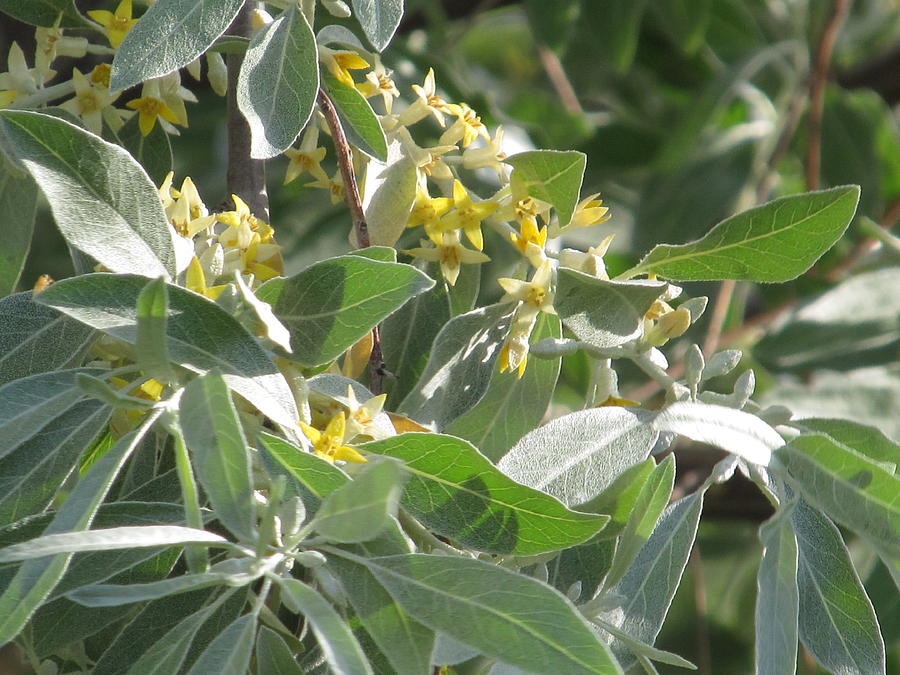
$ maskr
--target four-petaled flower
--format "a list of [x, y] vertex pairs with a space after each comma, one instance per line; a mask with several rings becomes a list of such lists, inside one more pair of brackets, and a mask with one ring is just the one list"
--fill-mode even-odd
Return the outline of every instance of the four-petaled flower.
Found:
[[483, 238], [481, 230], [481, 222], [498, 208], [498, 203], [490, 201], [473, 202], [465, 188], [459, 180], [454, 180], [453, 187], [453, 196], [454, 210], [444, 216], [441, 220], [440, 229], [445, 232], [451, 230], [462, 229], [469, 240], [479, 251], [483, 249]]
[[421, 259], [439, 263], [443, 277], [451, 286], [455, 284], [458, 277], [461, 264], [481, 264], [491, 259], [483, 253], [466, 248], [461, 244], [458, 230], [443, 233], [441, 243], [434, 247], [420, 247], [403, 251], [405, 253]]
[[102, 26], [107, 37], [112, 47], [118, 47], [132, 27], [137, 23], [138, 19], [132, 18], [132, 0], [122, 0], [117, 7], [114, 13], [106, 10], [92, 10], [87, 12], [89, 16]]
[[453, 199], [441, 197], [435, 198], [430, 197], [426, 187], [420, 184], [417, 187], [415, 201], [407, 223], [407, 228], [423, 225], [426, 233], [435, 244], [442, 243], [440, 228], [440, 219], [453, 205]]
[[369, 68], [370, 64], [365, 59], [355, 52], [343, 50], [333, 50], [323, 46], [319, 46], [318, 49], [319, 58], [333, 76], [338, 80], [344, 84], [351, 87], [356, 86], [352, 76], [349, 71]]
[[343, 444], [344, 440], [346, 421], [344, 412], [338, 412], [329, 422], [324, 432], [301, 421], [299, 424], [305, 434], [312, 443], [315, 454], [329, 462], [333, 462], [337, 460], [355, 463], [363, 463], [367, 462], [366, 458], [353, 448]]

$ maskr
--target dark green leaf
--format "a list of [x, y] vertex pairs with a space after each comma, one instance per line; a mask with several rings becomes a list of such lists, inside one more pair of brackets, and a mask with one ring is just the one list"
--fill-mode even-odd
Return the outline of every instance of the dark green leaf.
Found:
[[363, 152], [382, 162], [386, 162], [388, 157], [387, 142], [381, 124], [368, 102], [357, 89], [341, 82], [326, 70], [322, 72], [322, 84], [341, 119], [344, 132], [349, 143]]
[[131, 272], [153, 277], [162, 275], [172, 279], [177, 271], [174, 232], [166, 218], [155, 187], [142, 168], [125, 150], [56, 117], [23, 110], [0, 110], [0, 125], [7, 145], [32, 176], [49, 202], [55, 221], [69, 244], [89, 255], [114, 272]]
[[605, 39], [597, 42], [596, 47], [617, 72], [624, 74], [628, 72], [634, 60], [638, 45], [639, 33], [647, 4], [647, 0], [606, 0], [602, 20], [604, 25], [609, 26], [609, 32]]
[[814, 434], [799, 436], [777, 451], [776, 456], [796, 480], [805, 499], [825, 512], [838, 522], [867, 537], [876, 545], [895, 557], [900, 557], [900, 477], [852, 449], [824, 435]]
[[0, 297], [8, 295], [15, 291], [30, 248], [37, 204], [37, 187], [28, 175], [15, 175], [9, 165], [5, 163], [0, 169], [0, 213], [4, 214], [3, 222], [0, 226], [0, 234], [4, 243], [0, 251]]
[[[169, 285], [168, 290], [170, 311], [167, 323], [167, 348], [171, 360], [196, 372], [218, 369], [229, 386], [279, 424], [293, 426], [298, 416], [292, 395], [284, 379], [262, 347], [237, 321], [214, 302], [180, 287]], [[137, 342], [137, 298], [147, 282], [145, 277], [131, 275], [91, 274], [58, 282], [39, 295], [40, 301], [130, 344]]]
[[550, 494], [571, 506], [589, 501], [610, 485], [616, 477], [631, 466], [645, 459], [659, 436], [648, 424], [649, 416], [645, 411], [615, 407], [602, 407], [580, 411], [554, 419], [523, 437], [497, 464], [501, 470], [515, 480]]
[[141, 291], [138, 297], [136, 308], [137, 324], [137, 333], [135, 346], [138, 363], [145, 373], [163, 382], [175, 381], [175, 375], [170, 363], [166, 340], [169, 305], [168, 291], [164, 280], [160, 278], [149, 282]]
[[248, 670], [253, 649], [257, 618], [255, 614], [246, 614], [237, 619], [221, 632], [203, 652], [190, 670], [188, 675], [208, 675], [213, 672], [219, 675], [246, 675]]
[[535, 580], [485, 562], [459, 557], [408, 554], [370, 559], [366, 564], [402, 607], [419, 621], [489, 655], [533, 673], [546, 673], [550, 675], [583, 673], [608, 674], [622, 673], [617, 663], [574, 606], [558, 592]]
[[403, 0], [352, 0], [353, 12], [363, 29], [366, 36], [377, 51], [383, 51], [391, 40], [403, 14]]
[[64, 28], [85, 28], [87, 21], [81, 17], [72, 0], [0, 0], [0, 10], [17, 20], [37, 26], [53, 27], [60, 18], [59, 27]]
[[503, 161], [515, 167], [510, 179], [513, 184], [522, 188], [531, 196], [551, 204], [556, 210], [560, 227], [566, 226], [571, 220], [579, 199], [586, 162], [586, 155], [580, 152], [572, 151], [534, 150], [517, 154]]
[[261, 626], [258, 635], [256, 645], [256, 661], [259, 675], [302, 675], [302, 671], [285, 641], [279, 634], [265, 626]]
[[583, 542], [598, 532], [607, 521], [606, 517], [571, 511], [554, 498], [510, 479], [466, 441], [450, 436], [420, 433], [407, 433], [380, 441], [363, 444], [357, 448], [365, 454], [381, 454], [401, 459], [410, 475], [402, 500], [403, 506], [428, 527], [441, 534], [480, 551], [529, 555], [561, 549]]
[[63, 370], [68, 367], [80, 364], [85, 353], [94, 340], [95, 332], [90, 328], [58, 311], [35, 302], [30, 291], [0, 299], [0, 384], [39, 373], [56, 370]]
[[615, 537], [622, 531], [629, 519], [639, 495], [656, 466], [656, 462], [651, 456], [645, 460], [630, 467], [616, 476], [612, 483], [594, 498], [584, 504], [576, 505], [577, 510], [594, 513], [607, 514], [611, 516], [611, 520], [602, 533], [602, 538]]
[[260, 431], [258, 441], [263, 451], [262, 457], [265, 466], [271, 474], [289, 476], [288, 493], [299, 495], [310, 512], [316, 512], [323, 498], [349, 481], [346, 474], [332, 464], [276, 436]]
[[147, 80], [169, 74], [186, 65], [201, 55], [229, 26], [242, 5], [242, 0], [157, 0], [144, 14], [117, 48], [110, 79], [110, 89], [123, 90]]
[[445, 324], [437, 336], [423, 374], [412, 391], [403, 400], [397, 409], [422, 424], [434, 423], [440, 430], [476, 404], [488, 388], [502, 343], [508, 332], [512, 309], [509, 304], [495, 304], [455, 317]]
[[[445, 430], [447, 434], [460, 437], [469, 441], [491, 460], [496, 462], [529, 431], [537, 427], [543, 419], [553, 394], [560, 369], [560, 359], [534, 359], [529, 361], [523, 377], [517, 378], [515, 374], [494, 372], [489, 386], [482, 399], [471, 409], [452, 422]], [[561, 329], [558, 317], [542, 313], [538, 319], [531, 338], [532, 343], [547, 338], [561, 338]]]
[[564, 324], [581, 340], [599, 348], [606, 348], [621, 345], [641, 335], [643, 318], [647, 310], [666, 288], [666, 284], [649, 282], [619, 282], [602, 280], [574, 270], [561, 268], [558, 275], [558, 286], [553, 305]]
[[710, 20], [712, 0], [662, 0], [655, 2], [651, 5], [658, 18], [658, 24], [670, 37], [673, 44], [687, 54], [691, 54], [697, 51], [704, 43], [704, 38]]
[[257, 294], [260, 299], [272, 305], [276, 315], [291, 332], [294, 359], [304, 365], [317, 366], [332, 361], [366, 334], [378, 323], [416, 295], [431, 288], [434, 282], [425, 275], [409, 265], [381, 262], [353, 255], [346, 255], [322, 261], [287, 279], [274, 279], [261, 286]]
[[[43, 534], [83, 530], [89, 527], [97, 510], [107, 494], [115, 478], [146, 430], [146, 426], [122, 437], [117, 444], [92, 465], [86, 474], [80, 479]], [[24, 562], [0, 597], [0, 642], [7, 642], [17, 635], [29, 618], [62, 578], [73, 554], [61, 554], [50, 558], [40, 558]]]
[[299, 580], [281, 578], [278, 583], [283, 592], [285, 604], [294, 612], [302, 614], [309, 623], [330, 667], [337, 673], [344, 673], [348, 675], [371, 674], [372, 670], [363, 652], [346, 623], [333, 607], [317, 592]]
[[798, 548], [796, 538], [790, 524], [790, 513], [792, 506], [780, 510], [760, 527], [759, 536], [764, 547], [757, 577], [757, 598], [755, 614], [756, 646], [756, 673], [782, 673], [792, 675], [796, 672], [798, 631], [799, 592], [797, 582]]
[[802, 643], [822, 666], [829, 671], [858, 675], [885, 674], [885, 658], [884, 645], [874, 611], [854, 569], [845, 545], [837, 528], [827, 519], [801, 500], [792, 511], [792, 522], [798, 543], [799, 633]]
[[254, 541], [256, 520], [256, 503], [254, 498], [249, 456], [240, 421], [226, 384], [218, 374], [211, 373], [192, 380], [185, 389], [180, 402], [180, 414], [186, 443], [192, 454], [194, 468], [218, 518], [235, 536], [247, 542]]
[[[538, 41], [559, 52], [564, 52], [568, 44], [573, 29], [581, 14], [582, 6], [582, 0], [565, 0], [549, 3], [542, 0], [526, 0], [524, 6], [529, 18], [529, 25]], [[611, 37], [615, 34], [611, 32]]]
[[319, 86], [318, 60], [314, 35], [298, 5], [292, 5], [271, 23], [259, 29], [254, 35], [244, 58], [237, 84], [237, 96], [238, 106], [250, 125], [252, 138], [251, 155], [256, 158], [268, 158], [278, 155], [290, 146], [308, 121], [314, 106]]
[[315, 530], [328, 540], [340, 543], [352, 543], [366, 541], [378, 536], [396, 514], [404, 475], [398, 463], [390, 460], [383, 460], [366, 467], [349, 482], [329, 493], [323, 501], [314, 521]]
[[859, 187], [845, 186], [820, 191], [785, 197], [738, 214], [718, 224], [698, 241], [682, 245], [658, 245], [635, 267], [627, 272], [628, 276], [651, 272], [676, 281], [740, 279], [762, 282], [784, 282], [795, 278], [804, 272], [841, 237], [852, 219], [859, 197]]
[[173, 157], [169, 136], [160, 124], [156, 124], [147, 136], [143, 135], [139, 127], [139, 116], [135, 114], [116, 134], [121, 144], [142, 166], [154, 184], [161, 185], [169, 172], [173, 170]]

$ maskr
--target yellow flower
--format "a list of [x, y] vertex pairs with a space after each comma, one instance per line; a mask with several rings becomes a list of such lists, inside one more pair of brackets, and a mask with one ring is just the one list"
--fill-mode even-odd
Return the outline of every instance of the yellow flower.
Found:
[[399, 96], [399, 92], [394, 81], [391, 77], [391, 71], [385, 69], [379, 59], [375, 64], [373, 70], [366, 74], [366, 80], [356, 85], [356, 87], [364, 97], [369, 98], [380, 94], [383, 99], [386, 114], [391, 115], [392, 109], [393, 99]]
[[[181, 236], [191, 238], [205, 229], [209, 231], [216, 221], [216, 216], [209, 214], [199, 195], [197, 189], [190, 178], [186, 176], [179, 191], [170, 190], [174, 193], [174, 199], [170, 197], [165, 207], [167, 217], [172, 225]], [[167, 184], [171, 186], [171, 177], [167, 174]]]
[[[216, 214], [217, 220], [231, 228], [237, 228], [243, 225], [247, 226], [250, 232], [259, 234], [261, 243], [267, 244], [273, 241], [274, 230], [269, 224], [253, 215], [248, 206], [241, 198], [233, 194], [232, 199], [235, 205], [235, 210]], [[220, 241], [226, 246], [240, 245], [245, 247], [249, 245], [249, 239], [242, 243], [235, 242], [229, 243], [225, 242], [228, 238], [224, 232], [220, 237]]]
[[449, 104], [436, 93], [436, 88], [434, 72], [430, 67], [422, 86], [411, 85], [418, 98], [398, 116], [398, 123], [403, 126], [409, 126], [416, 123], [427, 116], [431, 114], [442, 127], [444, 126], [444, 113], [450, 113]]
[[60, 107], [81, 118], [89, 130], [99, 136], [102, 131], [102, 109], [110, 105], [117, 98], [118, 94], [114, 95], [110, 94], [107, 88], [103, 88], [93, 84], [93, 76], [89, 81], [77, 68], [73, 68], [72, 76], [75, 92], [75, 96], [71, 99], [62, 103]]
[[447, 105], [450, 112], [456, 115], [457, 119], [451, 127], [446, 130], [439, 140], [439, 144], [455, 144], [461, 140], [462, 147], [466, 148], [479, 136], [490, 142], [489, 135], [485, 126], [474, 110], [464, 103], [452, 104]]
[[442, 274], [447, 282], [451, 285], [455, 285], [461, 264], [480, 264], [491, 260], [488, 256], [480, 252], [467, 249], [461, 244], [458, 231], [444, 232], [440, 245], [427, 248], [421, 247], [408, 250], [402, 252], [418, 258], [439, 263]]
[[673, 310], [664, 300], [656, 300], [645, 314], [643, 325], [643, 336], [642, 340], [646, 343], [656, 347], [662, 346], [671, 339], [684, 334], [691, 325], [691, 316], [689, 311], [685, 306]]
[[589, 227], [606, 221], [610, 219], [609, 208], [602, 206], [602, 200], [597, 199], [600, 193], [596, 193], [587, 197], [579, 202], [576, 207], [571, 220], [568, 224], [556, 224], [551, 229], [551, 236], [556, 237], [567, 230]]
[[385, 431], [376, 424], [376, 419], [382, 412], [387, 395], [383, 394], [370, 398], [364, 403], [359, 402], [351, 385], [348, 385], [347, 402], [349, 413], [347, 420], [347, 435], [351, 440], [358, 435], [364, 435], [369, 436], [377, 440], [386, 437]]
[[220, 285], [208, 287], [204, 271], [197, 257], [194, 255], [187, 269], [185, 282], [188, 289], [211, 299], [215, 300], [227, 286], [225, 285]]
[[544, 249], [547, 238], [547, 229], [545, 225], [538, 229], [534, 218], [529, 218], [522, 221], [520, 229], [520, 235], [513, 232], [509, 233], [510, 240], [518, 249], [535, 267], [539, 267], [546, 258]]
[[[142, 86], [142, 96], [126, 103], [127, 107], [137, 110], [139, 115], [139, 128], [143, 136], [147, 136], [153, 129], [158, 119], [174, 124], [180, 124], [179, 118], [169, 107], [162, 98], [158, 80], [149, 80]], [[168, 125], [167, 132], [178, 133], [172, 126]]]
[[345, 190], [342, 176], [339, 169], [331, 178], [327, 178], [327, 173], [315, 181], [305, 184], [310, 187], [315, 187], [328, 190], [330, 194], [331, 203], [335, 205], [341, 202], [345, 199]]
[[503, 129], [501, 125], [496, 129], [493, 141], [489, 139], [485, 147], [469, 147], [462, 154], [464, 168], [471, 170], [482, 168], [494, 170], [502, 183], [506, 177], [507, 165], [502, 162], [508, 156], [501, 149], [503, 137]]
[[426, 188], [419, 184], [417, 188], [415, 202], [411, 211], [406, 227], [410, 228], [424, 225], [426, 233], [436, 245], [442, 242], [440, 231], [440, 218], [453, 206], [453, 200], [449, 198], [431, 198]]
[[341, 411], [329, 421], [324, 433], [313, 427], [301, 421], [299, 424], [305, 434], [313, 444], [313, 450], [316, 455], [332, 463], [337, 460], [358, 463], [364, 463], [368, 460], [353, 448], [344, 445], [345, 421], [345, 414]]
[[344, 84], [351, 87], [355, 85], [352, 74], [348, 71], [369, 68], [370, 64], [356, 52], [341, 50], [333, 50], [323, 46], [319, 46], [318, 49], [319, 58], [334, 77]]
[[328, 176], [319, 164], [325, 156], [327, 150], [323, 147], [319, 147], [309, 152], [304, 151], [301, 149], [289, 148], [283, 153], [290, 159], [284, 178], [283, 184], [288, 184], [294, 180], [303, 173], [308, 172], [316, 178], [327, 182]]
[[552, 278], [552, 268], [549, 260], [545, 260], [535, 271], [530, 282], [511, 278], [501, 278], [497, 280], [506, 293], [500, 301], [517, 301], [530, 306], [537, 310], [552, 314], [556, 313], [552, 303], [553, 295], [550, 289]]
[[494, 212], [498, 207], [498, 203], [490, 201], [473, 202], [466, 190], [459, 180], [454, 180], [453, 191], [454, 210], [442, 218], [440, 228], [443, 231], [462, 229], [472, 244], [479, 250], [483, 250], [483, 238], [480, 227], [482, 220]]
[[6, 106], [20, 95], [27, 95], [34, 94], [37, 90], [39, 76], [34, 70], [29, 68], [23, 51], [15, 41], [9, 48], [7, 63], [8, 71], [0, 75], [0, 91]]
[[108, 39], [112, 47], [118, 47], [132, 27], [137, 23], [137, 19], [132, 18], [132, 0], [122, 0], [119, 4], [114, 13], [104, 10], [97, 10], [87, 11], [88, 15], [104, 27], [104, 32]]

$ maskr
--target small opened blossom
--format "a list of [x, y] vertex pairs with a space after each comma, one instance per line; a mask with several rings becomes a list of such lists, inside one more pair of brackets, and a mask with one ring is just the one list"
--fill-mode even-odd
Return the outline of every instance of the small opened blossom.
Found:
[[93, 76], [89, 79], [82, 74], [76, 67], [72, 69], [72, 80], [76, 95], [71, 99], [62, 103], [60, 107], [82, 119], [89, 130], [97, 135], [101, 135], [103, 120], [103, 109], [114, 102], [119, 93], [111, 94], [107, 87], [95, 85]]
[[502, 150], [503, 130], [502, 126], [497, 126], [493, 140], [489, 139], [484, 147], [467, 147], [462, 156], [464, 169], [473, 170], [483, 168], [490, 169], [496, 172], [500, 181], [504, 182], [508, 168], [503, 162], [507, 156]]
[[387, 395], [383, 394], [369, 398], [364, 404], [359, 402], [351, 385], [348, 385], [347, 402], [349, 413], [346, 424], [347, 437], [352, 440], [357, 435], [368, 436], [376, 440], [384, 439], [388, 434], [376, 424], [376, 419], [382, 412]]
[[299, 424], [304, 433], [312, 443], [314, 453], [321, 458], [329, 462], [342, 461], [357, 463], [363, 463], [367, 462], [366, 458], [353, 448], [343, 444], [344, 440], [346, 421], [344, 412], [340, 412], [329, 421], [324, 433], [301, 421]]
[[415, 199], [406, 227], [411, 228], [423, 225], [426, 233], [435, 244], [441, 244], [440, 218], [453, 207], [453, 199], [441, 197], [435, 198], [430, 197], [426, 186], [418, 184]]
[[345, 190], [342, 176], [339, 169], [338, 169], [333, 176], [329, 178], [326, 174], [318, 178], [314, 181], [306, 184], [309, 187], [314, 187], [327, 190], [329, 191], [331, 203], [335, 205], [344, 201], [345, 197]]
[[289, 148], [283, 153], [290, 159], [283, 183], [288, 184], [304, 173], [309, 173], [318, 180], [327, 181], [329, 177], [320, 164], [325, 156], [327, 150], [323, 147], [317, 147], [319, 128], [317, 124], [310, 124], [304, 134], [299, 148]]
[[319, 46], [318, 51], [319, 59], [336, 79], [347, 86], [354, 87], [355, 83], [350, 70], [358, 70], [370, 68], [370, 64], [361, 56], [355, 52], [343, 50], [333, 50], [323, 46]]
[[13, 41], [8, 53], [8, 72], [0, 74], [0, 102], [4, 108], [22, 95], [29, 95], [36, 92], [38, 84], [35, 79], [36, 73], [28, 67], [24, 53], [17, 43]]
[[421, 247], [403, 251], [405, 253], [421, 259], [439, 263], [443, 277], [451, 286], [455, 285], [460, 269], [460, 264], [480, 264], [491, 260], [488, 256], [481, 252], [468, 249], [461, 244], [458, 231], [449, 231], [442, 234], [441, 243], [434, 247]]
[[556, 237], [565, 232], [570, 230], [589, 227], [598, 224], [602, 223], [610, 219], [609, 208], [602, 205], [602, 200], [597, 199], [600, 193], [596, 193], [580, 201], [577, 205], [570, 222], [564, 225], [556, 224], [551, 228], [551, 237]]
[[461, 141], [461, 147], [466, 148], [479, 136], [490, 142], [489, 134], [486, 127], [474, 110], [464, 103], [447, 105], [450, 111], [458, 119], [444, 132], [439, 140], [440, 144], [455, 144]]
[[356, 87], [364, 97], [370, 98], [381, 94], [386, 114], [390, 115], [392, 111], [393, 99], [399, 96], [399, 92], [394, 81], [391, 77], [392, 72], [384, 68], [380, 60], [377, 60], [372, 70], [366, 74], [366, 80], [356, 85]]
[[509, 233], [510, 240], [515, 245], [522, 255], [526, 257], [533, 266], [537, 268], [546, 260], [545, 247], [547, 236], [547, 228], [543, 225], [539, 230], [534, 218], [529, 218], [522, 221], [519, 234], [512, 232]]
[[112, 47], [118, 47], [124, 39], [126, 35], [137, 22], [137, 19], [132, 18], [132, 0], [122, 0], [117, 7], [114, 13], [106, 10], [97, 10], [87, 11], [88, 15], [104, 28], [104, 32]]
[[55, 73], [51, 68], [53, 61], [59, 56], [79, 59], [85, 56], [88, 46], [88, 39], [81, 37], [65, 36], [62, 29], [55, 27], [38, 27], [35, 32], [35, 69], [45, 82], [52, 78]]
[[445, 126], [444, 114], [450, 112], [449, 105], [445, 100], [436, 93], [436, 88], [434, 71], [430, 68], [425, 78], [422, 86], [412, 85], [413, 90], [418, 98], [400, 113], [397, 122], [403, 126], [411, 126], [431, 114], [441, 127]]
[[442, 218], [440, 228], [443, 231], [462, 229], [469, 240], [479, 251], [483, 249], [483, 236], [481, 230], [481, 222], [498, 208], [498, 203], [490, 201], [473, 202], [465, 188], [459, 180], [454, 180], [453, 187], [453, 194], [454, 210], [449, 213]]
[[181, 124], [178, 117], [169, 107], [162, 98], [158, 80], [148, 80], [143, 84], [141, 97], [127, 102], [126, 106], [137, 111], [139, 118], [139, 129], [143, 136], [149, 135], [158, 121], [168, 133], [177, 134], [177, 130], [170, 124]]
[[644, 316], [642, 341], [655, 347], [662, 346], [671, 339], [678, 337], [685, 333], [691, 324], [691, 316], [689, 311], [685, 306], [674, 309], [663, 300], [656, 300], [647, 311]]
[[545, 260], [536, 271], [529, 282], [510, 278], [501, 278], [497, 280], [506, 293], [501, 301], [517, 301], [518, 304], [514, 313], [510, 330], [499, 355], [499, 372], [516, 371], [519, 378], [524, 375], [529, 349], [529, 340], [540, 312], [555, 314], [556, 312], [552, 304], [553, 297], [550, 287], [552, 280], [552, 268], [549, 260]]
[[206, 276], [202, 266], [198, 258], [194, 255], [187, 269], [185, 279], [185, 284], [188, 289], [213, 300], [217, 298], [227, 286], [225, 285], [207, 286]]

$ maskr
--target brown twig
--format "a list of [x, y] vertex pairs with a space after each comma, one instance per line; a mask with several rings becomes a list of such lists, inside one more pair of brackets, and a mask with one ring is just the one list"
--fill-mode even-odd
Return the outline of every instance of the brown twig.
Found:
[[819, 189], [820, 181], [821, 157], [821, 137], [824, 102], [824, 95], [832, 52], [841, 25], [848, 12], [851, 0], [835, 0], [817, 47], [810, 82], [808, 130], [809, 131], [805, 170], [807, 190]]
[[[227, 54], [228, 87], [227, 92], [227, 131], [228, 161], [226, 178], [228, 193], [239, 195], [247, 204], [251, 212], [267, 222], [269, 221], [269, 204], [266, 186], [265, 160], [251, 159], [251, 133], [249, 125], [238, 108], [236, 95], [238, 78], [243, 59], [243, 54]], [[249, 37], [252, 32], [251, 21], [251, 14], [256, 2], [246, 2], [228, 30], [228, 34]]]
[[537, 48], [540, 59], [548, 78], [564, 107], [569, 113], [582, 114], [583, 110], [576, 93], [569, 79], [557, 54], [547, 46], [539, 43]]
[[707, 358], [711, 356], [718, 347], [722, 332], [730, 305], [733, 297], [736, 286], [735, 280], [725, 280], [722, 283], [717, 294], [710, 320], [704, 340], [702, 351]]
[[[334, 105], [323, 89], [319, 89], [318, 102], [327, 123], [330, 129], [344, 186], [344, 196], [352, 217], [357, 246], [362, 249], [370, 246], [370, 237], [353, 166], [352, 151], [344, 133]], [[375, 326], [372, 331], [372, 349], [369, 360], [370, 390], [377, 395], [382, 392], [385, 372], [383, 354], [381, 345], [379, 328]]]

